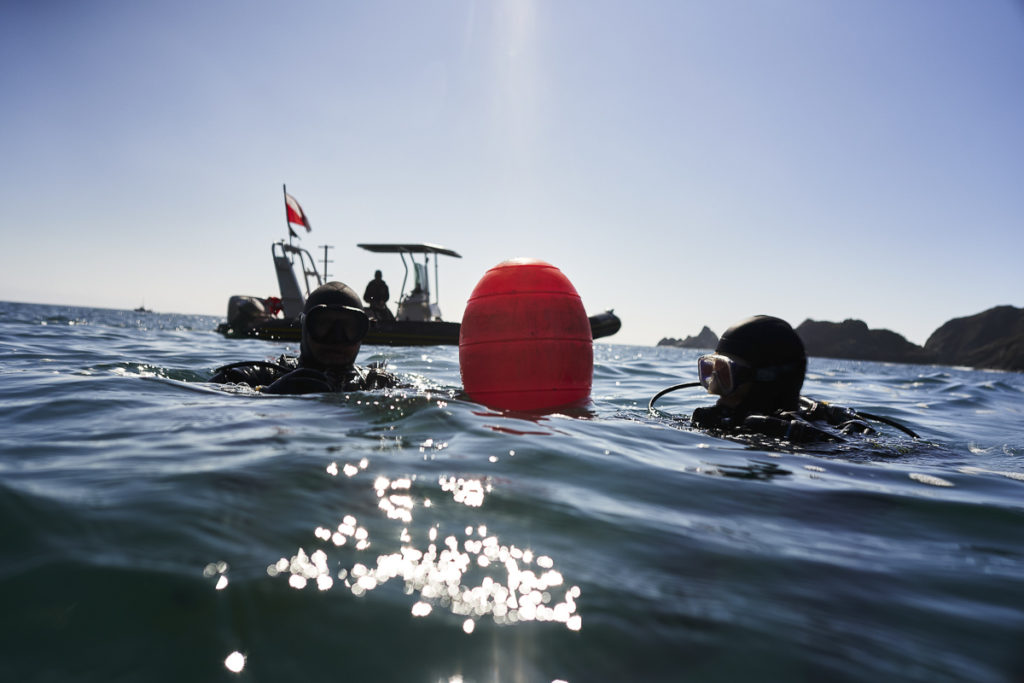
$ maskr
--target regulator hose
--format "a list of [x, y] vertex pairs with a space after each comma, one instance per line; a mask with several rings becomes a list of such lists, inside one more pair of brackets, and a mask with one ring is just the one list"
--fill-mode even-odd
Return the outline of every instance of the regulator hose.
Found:
[[654, 404], [658, 399], [667, 394], [674, 391], [685, 388], [689, 388], [699, 386], [702, 384], [698, 381], [688, 382], [674, 385], [660, 391], [651, 398], [648, 405], [648, 411], [654, 413]]
[[854, 414], [860, 417], [877, 422], [886, 424], [900, 430], [901, 431], [916, 439], [921, 438], [914, 431], [894, 420], [873, 414], [855, 410]]

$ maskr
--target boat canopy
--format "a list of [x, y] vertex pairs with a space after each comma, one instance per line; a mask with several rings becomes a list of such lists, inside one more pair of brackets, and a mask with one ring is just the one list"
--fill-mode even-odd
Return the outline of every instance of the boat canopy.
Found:
[[[429, 263], [431, 254], [462, 258], [457, 252], [438, 245], [423, 243], [403, 243], [369, 244], [357, 244], [360, 248], [377, 253], [397, 253], [401, 258], [405, 271], [400, 291], [396, 317], [397, 321], [442, 321], [441, 313], [438, 305], [438, 257], [434, 257], [434, 282], [432, 287], [429, 277]], [[409, 281], [410, 262], [412, 267], [412, 289], [407, 291], [406, 286]], [[423, 261], [418, 263], [417, 256]]]
[[405, 253], [428, 254], [432, 253], [445, 255], [461, 259], [461, 255], [454, 251], [443, 246], [425, 243], [421, 244], [401, 243], [389, 243], [387, 244], [357, 244], [358, 247], [372, 252], [381, 253]]

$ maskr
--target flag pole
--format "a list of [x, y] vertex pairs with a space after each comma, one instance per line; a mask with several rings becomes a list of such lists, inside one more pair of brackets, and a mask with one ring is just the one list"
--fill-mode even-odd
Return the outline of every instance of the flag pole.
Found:
[[286, 184], [282, 184], [283, 195], [286, 217], [286, 229], [288, 230], [289, 238], [289, 247], [292, 247], [292, 233], [288, 219], [288, 208], [287, 199]]

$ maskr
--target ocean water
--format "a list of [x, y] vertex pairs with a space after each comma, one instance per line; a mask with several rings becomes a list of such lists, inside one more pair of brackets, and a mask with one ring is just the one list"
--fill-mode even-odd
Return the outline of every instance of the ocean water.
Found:
[[278, 398], [204, 383], [215, 367], [235, 360], [266, 359], [295, 348], [285, 344], [221, 338], [211, 317], [0, 303], [0, 681], [57, 681], [1021, 681], [1024, 675], [1024, 375], [957, 368], [812, 359], [804, 394], [901, 420], [923, 436], [917, 442], [892, 429], [829, 448], [797, 448], [781, 443], [750, 446], [691, 431], [683, 417], [710, 400], [699, 389], [674, 392], [647, 413], [650, 396], [667, 386], [694, 378], [696, 351], [597, 343], [592, 403], [574, 414], [514, 415], [489, 410], [461, 395], [456, 347], [364, 348], [359, 361], [386, 360], [411, 386], [387, 392]]

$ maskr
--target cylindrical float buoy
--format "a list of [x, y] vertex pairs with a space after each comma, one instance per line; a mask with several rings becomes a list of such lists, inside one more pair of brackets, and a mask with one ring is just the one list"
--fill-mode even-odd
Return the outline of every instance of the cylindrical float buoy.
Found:
[[527, 411], [582, 404], [590, 395], [593, 371], [593, 346], [590, 323], [580, 297], [571, 282], [559, 269], [544, 261], [530, 258], [519, 258], [505, 261], [487, 271], [471, 293], [462, 320], [459, 345], [460, 371], [465, 392], [474, 400], [495, 408]]

